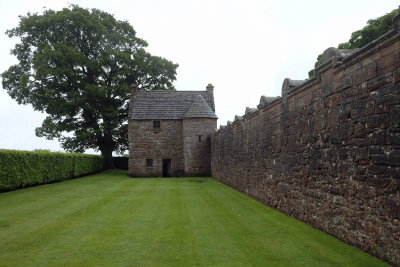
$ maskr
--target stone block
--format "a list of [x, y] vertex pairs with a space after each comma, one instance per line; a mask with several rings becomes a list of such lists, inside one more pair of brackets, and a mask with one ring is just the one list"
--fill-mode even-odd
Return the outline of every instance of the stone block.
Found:
[[392, 198], [386, 198], [382, 200], [382, 205], [388, 210], [388, 214], [390, 218], [396, 219], [400, 219], [400, 201]]
[[393, 79], [391, 73], [383, 73], [382, 75], [374, 79], [369, 80], [368, 83], [367, 87], [369, 92], [373, 92], [380, 88], [385, 87], [383, 86], [389, 85], [393, 83]]
[[371, 154], [371, 159], [373, 163], [373, 164], [382, 165], [388, 165], [389, 162], [388, 159], [387, 155], [383, 154], [373, 154], [372, 156]]
[[354, 136], [359, 138], [363, 138], [367, 136], [366, 135], [367, 132], [365, 124], [360, 123], [356, 123], [354, 127]]
[[391, 129], [398, 131], [400, 131], [400, 105], [394, 105], [390, 107], [390, 125]]
[[327, 84], [322, 87], [321, 86], [322, 97], [325, 97], [331, 95], [334, 91], [333, 92], [334, 87], [333, 89], [333, 85], [334, 84], [330, 83], [328, 84]]
[[393, 83], [395, 84], [399, 82], [400, 82], [400, 69], [399, 69], [393, 72]]
[[390, 118], [388, 113], [383, 113], [385, 114], [380, 114], [376, 115], [376, 123], [377, 127], [381, 129], [385, 129], [389, 127], [390, 125]]
[[368, 149], [368, 153], [371, 154], [384, 154], [384, 152], [381, 146], [369, 146]]
[[375, 129], [377, 127], [376, 120], [376, 115], [367, 115], [366, 118], [366, 127], [370, 129]]
[[386, 140], [387, 144], [393, 145], [400, 146], [400, 132], [387, 132], [386, 135]]
[[394, 166], [400, 166], [400, 150], [395, 150], [391, 151], [388, 155], [387, 160], [387, 164]]
[[354, 156], [356, 161], [364, 160], [368, 158], [368, 154], [367, 151], [368, 153], [367, 147], [357, 147], [355, 150], [355, 154]]
[[340, 138], [343, 139], [348, 139], [353, 133], [353, 124], [350, 122], [343, 122], [345, 123], [341, 123], [339, 127], [340, 129]]
[[375, 112], [378, 113], [386, 113], [390, 112], [390, 108], [391, 106], [397, 104], [395, 103], [399, 103], [400, 97], [400, 96], [396, 95], [385, 95], [383, 96], [377, 97], [375, 101]]
[[383, 165], [380, 165], [372, 164], [368, 166], [368, 173], [373, 174], [383, 174], [385, 171], [387, 167]]
[[343, 90], [348, 88], [352, 86], [353, 84], [353, 79], [352, 75], [347, 75], [343, 77], [343, 86], [342, 88]]
[[367, 115], [374, 114], [375, 110], [375, 102], [370, 100], [368, 101], [366, 101], [365, 104], [365, 114]]

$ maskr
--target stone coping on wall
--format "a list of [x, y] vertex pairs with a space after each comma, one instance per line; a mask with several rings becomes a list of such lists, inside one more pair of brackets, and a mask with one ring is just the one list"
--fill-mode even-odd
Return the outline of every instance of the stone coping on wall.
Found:
[[[213, 135], [217, 135], [220, 130], [224, 130], [228, 127], [237, 124], [243, 120], [250, 119], [261, 111], [268, 110], [281, 103], [283, 98], [291, 97], [301, 93], [309, 88], [321, 83], [321, 77], [324, 73], [333, 68], [335, 74], [356, 64], [373, 54], [378, 50], [388, 46], [396, 41], [400, 40], [400, 34], [395, 34], [400, 32], [400, 14], [397, 14], [393, 19], [393, 29], [390, 30], [376, 39], [359, 49], [354, 49], [354, 52], [347, 51], [344, 53], [337, 52], [335, 56], [325, 60], [323, 63], [315, 68], [315, 76], [309, 79], [301, 80], [292, 80], [288, 78], [283, 80], [281, 96], [273, 97], [269, 97], [261, 96], [260, 103], [256, 108], [251, 108], [247, 107], [244, 115], [240, 116], [236, 115], [234, 121], [226, 126], [221, 124], [220, 128]], [[332, 49], [341, 50], [334, 48], [327, 48], [324, 53], [330, 53]], [[275, 100], [269, 101], [264, 101], [263, 98], [275, 98]]]

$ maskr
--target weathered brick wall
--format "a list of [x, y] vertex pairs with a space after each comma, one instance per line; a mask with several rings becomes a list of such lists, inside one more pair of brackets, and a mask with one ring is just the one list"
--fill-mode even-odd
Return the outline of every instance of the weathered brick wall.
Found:
[[[217, 127], [217, 120], [208, 118], [183, 118], [183, 145], [185, 172], [185, 176], [210, 176], [211, 172], [210, 168], [211, 152], [211, 141], [210, 134], [215, 132], [215, 130]], [[201, 142], [199, 142], [199, 135], [201, 135]]]
[[[171, 172], [172, 176], [182, 176], [184, 171], [184, 167], [182, 133], [182, 120], [160, 120], [160, 130], [153, 129], [153, 120], [131, 120], [129, 123], [129, 128], [128, 132], [129, 138], [129, 176], [134, 177], [163, 177], [162, 159], [171, 159]], [[153, 167], [146, 167], [146, 159], [153, 159]]]
[[212, 135], [212, 176], [248, 195], [287, 214], [303, 221], [365, 251], [400, 266], [400, 67], [400, 41], [396, 17], [394, 30], [350, 56], [340, 59], [331, 59], [316, 70], [316, 77], [290, 91], [284, 90], [282, 98], [261, 106], [258, 111], [248, 114]]

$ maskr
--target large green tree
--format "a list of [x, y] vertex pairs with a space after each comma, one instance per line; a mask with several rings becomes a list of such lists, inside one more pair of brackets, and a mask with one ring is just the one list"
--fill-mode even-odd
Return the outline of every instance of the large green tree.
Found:
[[[371, 19], [367, 21], [367, 25], [363, 27], [363, 28], [352, 33], [350, 38], [348, 42], [342, 43], [338, 45], [338, 49], [351, 49], [360, 48], [364, 46], [390, 30], [393, 28], [392, 20], [394, 16], [400, 12], [400, 8], [396, 8], [389, 13], [375, 19]], [[314, 65], [315, 68], [321, 64], [322, 54], [317, 56], [317, 60]], [[314, 69], [309, 72], [309, 77], [314, 76]]]
[[127, 149], [127, 119], [130, 89], [133, 85], [142, 90], [175, 90], [171, 82], [176, 79], [176, 69], [178, 65], [160, 57], [153, 56], [143, 49], [148, 45], [145, 41], [137, 37], [134, 28], [126, 21], [119, 21], [112, 15], [97, 9], [85, 9], [74, 5], [59, 11], [47, 10], [40, 14], [29, 14], [20, 17], [19, 26], [5, 32], [11, 37], [18, 37], [19, 41], [11, 52], [20, 62], [12, 66], [2, 74], [2, 84], [7, 93], [20, 104], [31, 104], [34, 109], [48, 114], [41, 126], [36, 129], [36, 135], [50, 139], [58, 138], [66, 151], [81, 152], [90, 149], [100, 150], [106, 161], [108, 167], [112, 167], [112, 152], [121, 153]]
[[348, 42], [342, 43], [338, 45], [338, 49], [349, 49], [360, 48], [364, 46], [377, 38], [393, 28], [393, 17], [399, 13], [400, 9], [396, 8], [389, 13], [375, 19], [371, 19], [367, 21], [367, 25], [360, 30], [356, 31], [351, 34], [351, 37]]

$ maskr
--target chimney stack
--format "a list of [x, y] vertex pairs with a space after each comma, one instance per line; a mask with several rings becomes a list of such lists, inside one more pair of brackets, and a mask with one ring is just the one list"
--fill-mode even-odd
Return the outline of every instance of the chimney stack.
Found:
[[215, 112], [214, 96], [213, 91], [214, 91], [214, 87], [210, 82], [206, 87], [207, 95], [209, 99], [210, 99], [212, 103], [212, 107], [211, 107], [214, 112]]

